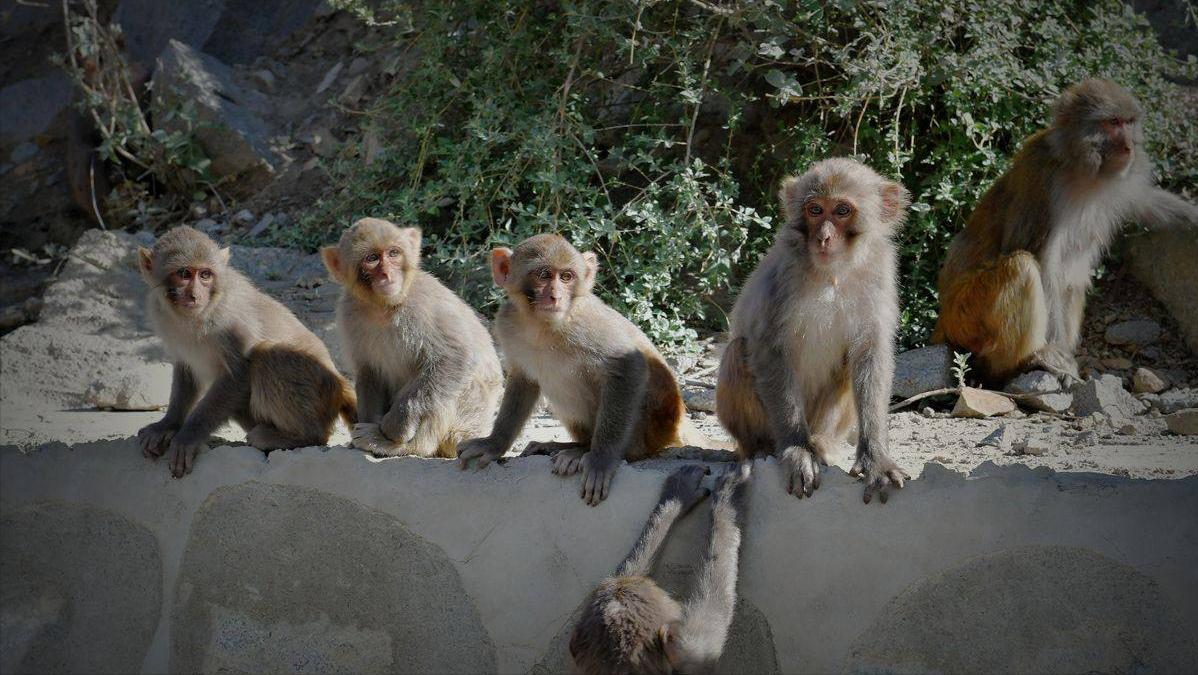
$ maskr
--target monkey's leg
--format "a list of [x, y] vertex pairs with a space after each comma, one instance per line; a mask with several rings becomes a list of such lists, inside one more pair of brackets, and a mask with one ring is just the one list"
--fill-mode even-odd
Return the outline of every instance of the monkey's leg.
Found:
[[1039, 266], [1034, 256], [1025, 251], [1019, 251], [998, 259], [973, 272], [961, 276], [945, 288], [937, 333], [947, 342], [973, 352], [977, 371], [988, 381], [1004, 381], [1027, 367], [1030, 358], [1045, 346], [1047, 330], [1047, 304]]
[[730, 342], [721, 361], [716, 392], [716, 407], [718, 419], [736, 442], [738, 455], [743, 459], [749, 459], [759, 454], [767, 454], [773, 450], [766, 413], [755, 390], [753, 378], [746, 361], [744, 338], [737, 338]]
[[[326, 443], [339, 414], [341, 383], [339, 376], [318, 359], [303, 351], [279, 345], [262, 345], [250, 354], [250, 414], [257, 423], [250, 431], [255, 433], [251, 444], [262, 449], [322, 445]], [[274, 447], [268, 448], [256, 445], [255, 440]]]

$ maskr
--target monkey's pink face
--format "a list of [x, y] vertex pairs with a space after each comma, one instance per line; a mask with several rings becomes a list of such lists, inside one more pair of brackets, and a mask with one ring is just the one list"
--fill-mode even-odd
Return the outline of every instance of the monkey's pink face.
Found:
[[209, 267], [182, 267], [170, 273], [166, 281], [166, 295], [169, 302], [175, 307], [183, 311], [191, 313], [197, 313], [201, 311], [209, 304], [216, 277], [215, 272]]
[[1135, 144], [1135, 126], [1137, 121], [1134, 116], [1125, 116], [1114, 115], [1098, 122], [1103, 140], [1101, 150], [1103, 161], [1103, 170], [1117, 172], [1121, 171], [1131, 163], [1133, 156]]
[[402, 250], [398, 245], [391, 245], [378, 250], [372, 251], [365, 255], [359, 264], [359, 277], [363, 284], [367, 285], [372, 292], [383, 298], [390, 298], [402, 292], [405, 271], [403, 263]]
[[573, 299], [578, 276], [578, 272], [571, 268], [560, 269], [546, 265], [529, 270], [525, 280], [524, 294], [531, 308], [539, 314], [551, 319], [556, 319], [568, 313]]
[[843, 198], [818, 196], [810, 198], [803, 206], [806, 245], [811, 258], [817, 265], [824, 266], [831, 265], [844, 255], [856, 236], [855, 223], [857, 212], [856, 206], [851, 202]]

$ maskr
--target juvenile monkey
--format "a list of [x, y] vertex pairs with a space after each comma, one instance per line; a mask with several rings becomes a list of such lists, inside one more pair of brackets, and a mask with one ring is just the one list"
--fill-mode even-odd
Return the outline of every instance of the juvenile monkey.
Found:
[[492, 252], [493, 281], [507, 292], [508, 299], [495, 318], [494, 332], [507, 361], [508, 381], [492, 435], [467, 441], [459, 447], [459, 463], [464, 469], [472, 459], [481, 468], [510, 449], [542, 393], [573, 439], [572, 443], [531, 443], [525, 454], [554, 450], [553, 473], [566, 477], [582, 470], [581, 497], [592, 506], [605, 499], [621, 460], [634, 461], [655, 455], [671, 445], [709, 445], [688, 419], [677, 382], [661, 355], [641, 330], [591, 293], [598, 265], [594, 252], [580, 253], [559, 235], [543, 234], [526, 239], [513, 250], [501, 246]]
[[1008, 171], [987, 191], [950, 247], [938, 281], [941, 310], [933, 341], [948, 343], [972, 352], [977, 375], [996, 385], [1025, 370], [1046, 369], [1069, 382], [1078, 378], [1076, 351], [1091, 272], [1120, 226], [1130, 220], [1154, 227], [1198, 225], [1198, 207], [1152, 184], [1150, 160], [1143, 148], [1142, 107], [1124, 88], [1108, 80], [1090, 79], [1068, 88], [1056, 101], [1052, 125], [1026, 138]]
[[198, 449], [218, 427], [231, 418], [246, 430], [248, 443], [263, 450], [325, 444], [339, 415], [350, 425], [355, 419], [355, 394], [347, 381], [338, 373], [324, 344], [280, 303], [255, 288], [248, 279], [228, 265], [229, 253], [196, 229], [180, 225], [161, 236], [151, 249], [139, 248], [139, 269], [150, 290], [147, 299], [147, 316], [175, 363], [168, 409], [163, 419], [140, 430], [137, 438], [145, 456], [156, 458], [169, 448], [172, 454], [171, 471], [176, 478], [190, 472]]
[[364, 217], [344, 232], [338, 245], [322, 248], [322, 259], [334, 279], [344, 287], [337, 311], [338, 326], [354, 370], [359, 419], [353, 430], [353, 445], [377, 456], [406, 455], [455, 458], [459, 441], [489, 432], [502, 385], [502, 370], [490, 336], [473, 309], [434, 277], [419, 269], [421, 232], [418, 228], [400, 228], [385, 220]]
[[894, 230], [903, 222], [910, 197], [904, 188], [851, 159], [837, 158], [817, 162], [802, 177], [786, 179], [779, 192], [786, 220], [772, 247], [746, 282], [730, 318], [730, 342], [721, 361], [716, 392], [717, 417], [737, 442], [737, 450], [745, 459], [760, 454], [777, 454], [788, 475], [788, 491], [798, 497], [809, 496], [820, 486], [820, 465], [827, 466], [827, 452], [858, 424], [856, 460], [850, 474], [865, 477], [864, 502], [869, 503], [876, 492], [884, 504], [890, 485], [900, 488], [909, 477], [888, 455], [887, 412], [894, 370], [893, 342], [898, 316]]
[[682, 606], [649, 577], [657, 554], [675, 521], [708, 496], [700, 484], [706, 469], [700, 466], [684, 466], [666, 479], [659, 500], [639, 540], [613, 576], [603, 580], [593, 592], [573, 632], [569, 646], [576, 670], [584, 675], [627, 674], [655, 674], [711, 672], [721, 656], [734, 613], [745, 496], [751, 474], [750, 465], [744, 461], [721, 475], [716, 484], [711, 507], [712, 524], [707, 553], [699, 571], [694, 593]]

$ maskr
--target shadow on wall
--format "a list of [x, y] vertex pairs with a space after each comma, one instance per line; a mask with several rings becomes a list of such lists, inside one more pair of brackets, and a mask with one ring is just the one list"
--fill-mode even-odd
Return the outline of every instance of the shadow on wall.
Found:
[[171, 651], [172, 672], [385, 672], [488, 673], [496, 671], [495, 648], [452, 563], [441, 549], [414, 534], [393, 517], [328, 493], [297, 487], [248, 483], [215, 491], [198, 511], [184, 554], [176, 590]]
[[42, 503], [11, 512], [0, 521], [0, 607], [0, 672], [64, 672], [119, 673], [139, 672], [159, 621], [162, 598], [162, 562], [157, 539], [148, 529], [110, 511], [96, 507], [50, 503]]

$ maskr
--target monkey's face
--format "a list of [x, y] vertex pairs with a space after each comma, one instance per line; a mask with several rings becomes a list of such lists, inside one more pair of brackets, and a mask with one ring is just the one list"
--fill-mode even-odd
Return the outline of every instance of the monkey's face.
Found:
[[597, 256], [592, 252], [580, 253], [564, 239], [557, 235], [544, 234], [532, 237], [520, 244], [515, 251], [504, 247], [492, 251], [492, 272], [494, 281], [507, 292], [509, 297], [516, 305], [539, 319], [552, 323], [561, 321], [568, 317], [577, 299], [590, 293], [598, 267]]
[[187, 266], [176, 268], [169, 273], [164, 283], [166, 298], [171, 305], [180, 311], [191, 314], [201, 313], [210, 303], [216, 280], [216, 272], [209, 266]]
[[1107, 174], [1121, 174], [1131, 165], [1141, 132], [1138, 117], [1132, 111], [1119, 111], [1110, 114], [1092, 123], [1094, 131], [1092, 135], [1097, 141], [1098, 152], [1101, 157], [1101, 172]]
[[857, 207], [853, 202], [845, 198], [836, 196], [812, 196], [803, 206], [803, 221], [799, 223], [810, 259], [818, 266], [829, 266], [841, 259], [858, 233], [856, 229]]
[[404, 278], [407, 273], [402, 246], [397, 242], [366, 253], [358, 263], [359, 281], [373, 294], [384, 300], [393, 299], [404, 290]]
[[533, 311], [549, 321], [556, 321], [568, 314], [577, 291], [577, 284], [580, 277], [579, 271], [570, 265], [562, 267], [545, 262], [529, 266], [525, 274], [521, 293]]

